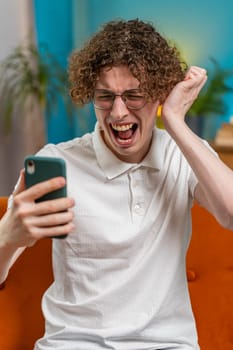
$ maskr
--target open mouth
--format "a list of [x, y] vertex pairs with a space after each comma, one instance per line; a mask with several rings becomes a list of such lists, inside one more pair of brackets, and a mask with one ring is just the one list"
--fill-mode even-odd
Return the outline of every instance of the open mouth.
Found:
[[134, 123], [129, 123], [127, 124], [120, 124], [122, 125], [116, 124], [111, 124], [111, 128], [114, 136], [118, 143], [122, 145], [128, 145], [132, 142], [134, 134], [137, 129], [138, 125]]

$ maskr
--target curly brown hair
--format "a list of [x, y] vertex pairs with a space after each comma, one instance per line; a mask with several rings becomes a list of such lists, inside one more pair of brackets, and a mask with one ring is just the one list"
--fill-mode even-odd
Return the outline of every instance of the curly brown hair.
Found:
[[140, 88], [145, 95], [148, 101], [158, 100], [162, 103], [172, 89], [179, 81], [183, 80], [187, 66], [181, 59], [180, 54], [175, 46], [169, 45], [168, 41], [158, 33], [152, 24], [144, 22], [137, 19], [127, 21], [123, 20], [109, 22], [103, 26], [102, 30], [96, 33], [88, 43], [81, 49], [73, 53], [70, 58], [69, 75], [71, 86], [71, 95], [74, 102], [78, 105], [84, 105], [92, 100], [94, 91], [100, 72], [103, 67], [111, 67], [121, 65], [127, 65], [133, 76], [138, 79]]

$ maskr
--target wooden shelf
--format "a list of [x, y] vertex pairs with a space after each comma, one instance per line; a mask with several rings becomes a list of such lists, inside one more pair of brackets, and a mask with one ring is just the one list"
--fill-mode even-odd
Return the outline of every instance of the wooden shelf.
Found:
[[223, 146], [217, 145], [213, 142], [209, 142], [210, 144], [213, 148], [218, 154], [221, 160], [233, 170], [233, 146]]

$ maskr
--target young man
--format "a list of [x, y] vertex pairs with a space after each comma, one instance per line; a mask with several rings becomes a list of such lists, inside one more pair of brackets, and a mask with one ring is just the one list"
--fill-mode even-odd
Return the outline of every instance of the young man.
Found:
[[[97, 122], [94, 132], [58, 145], [46, 145], [38, 155], [63, 157], [67, 165], [69, 197], [36, 204], [35, 200], [50, 191], [64, 186], [64, 179], [56, 178], [25, 189], [23, 171], [17, 188], [13, 194], [12, 205], [0, 223], [0, 282], [5, 279], [10, 267], [25, 247], [30, 247], [39, 239], [53, 235], [69, 234], [65, 240], [53, 239], [54, 282], [45, 294], [42, 305], [46, 321], [46, 334], [35, 344], [35, 350], [55, 349], [60, 350], [91, 350], [108, 349], [127, 350], [163, 349], [199, 350], [194, 320], [190, 304], [186, 279], [185, 258], [190, 238], [191, 222], [190, 210], [194, 199], [209, 210], [224, 227], [233, 228], [233, 174], [204, 142], [189, 129], [184, 120], [186, 114], [207, 79], [205, 70], [198, 67], [185, 68], [175, 48], [171, 47], [150, 24], [138, 20], [109, 22], [80, 50], [73, 54], [70, 64], [71, 95], [78, 105], [93, 101]], [[159, 104], [163, 104], [162, 117], [166, 130], [157, 130], [154, 126]]]

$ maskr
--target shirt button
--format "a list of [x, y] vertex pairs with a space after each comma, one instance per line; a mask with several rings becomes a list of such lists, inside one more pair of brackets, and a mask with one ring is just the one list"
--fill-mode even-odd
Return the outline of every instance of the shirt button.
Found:
[[142, 204], [138, 203], [134, 206], [134, 210], [136, 214], [137, 213], [139, 215], [143, 215], [144, 211]]

